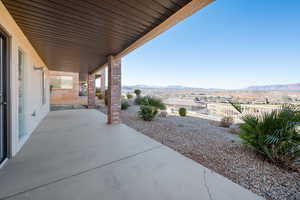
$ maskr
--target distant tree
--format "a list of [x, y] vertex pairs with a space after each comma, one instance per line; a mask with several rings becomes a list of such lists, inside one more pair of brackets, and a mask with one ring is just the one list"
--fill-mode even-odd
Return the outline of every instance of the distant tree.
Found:
[[140, 96], [141, 94], [141, 90], [139, 89], [135, 89], [134, 92], [136, 95], [136, 96]]

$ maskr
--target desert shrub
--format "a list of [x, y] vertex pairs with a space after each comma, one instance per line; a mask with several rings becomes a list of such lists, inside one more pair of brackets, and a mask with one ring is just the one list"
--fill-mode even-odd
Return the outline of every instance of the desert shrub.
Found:
[[220, 122], [220, 126], [222, 127], [229, 128], [234, 122], [233, 118], [231, 117], [223, 117]]
[[141, 90], [139, 89], [135, 89], [134, 92], [136, 95], [136, 96], [140, 96], [141, 94]]
[[292, 107], [288, 106], [289, 107], [283, 107], [279, 110], [264, 114], [260, 116], [247, 115], [242, 118], [245, 123], [240, 126], [241, 131], [240, 136], [243, 139], [244, 143], [250, 146], [267, 158], [272, 162], [284, 166], [289, 167], [293, 167], [294, 161], [300, 158], [300, 134], [297, 130], [297, 125], [300, 121], [300, 111]]
[[147, 105], [146, 107], [146, 105], [142, 105], [141, 107], [140, 105], [140, 111], [138, 113], [139, 117], [144, 120], [147, 121], [152, 121], [155, 117], [158, 112], [157, 108], [156, 108], [152, 106]]
[[127, 98], [128, 99], [132, 99], [133, 97], [133, 95], [129, 93], [126, 94]]
[[104, 98], [104, 97], [103, 93], [99, 92], [96, 92], [96, 96], [97, 96], [99, 100], [100, 98], [100, 100]]
[[139, 96], [135, 99], [135, 103], [138, 105], [147, 105], [148, 100], [148, 96], [144, 96], [144, 97]]
[[154, 118], [158, 112], [158, 110], [165, 110], [166, 108], [165, 104], [163, 103], [161, 99], [153, 97], [147, 96], [143, 97], [136, 98], [138, 99], [138, 105], [142, 105], [140, 107], [139, 115], [142, 119], [146, 121], [150, 121], [154, 119]]
[[181, 107], [180, 109], [179, 107], [179, 111], [178, 111], [180, 116], [184, 117], [185, 115], [186, 117], [187, 112], [186, 108]]
[[155, 97], [147, 96], [143, 96], [145, 97], [140, 97], [139, 101], [139, 105], [152, 106], [156, 108], [161, 110], [165, 110], [166, 108], [165, 104], [163, 103], [161, 99]]
[[128, 101], [126, 100], [122, 100], [121, 103], [121, 108], [122, 110], [126, 110], [130, 105]]

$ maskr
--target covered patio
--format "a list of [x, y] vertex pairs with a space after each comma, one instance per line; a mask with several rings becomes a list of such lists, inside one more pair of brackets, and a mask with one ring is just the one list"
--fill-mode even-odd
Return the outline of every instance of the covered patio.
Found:
[[122, 62], [122, 58], [131, 52], [193, 14], [202, 9], [215, 0], [164, 0], [160, 1], [156, 0], [151, 1], [123, 0], [85, 0], [35, 0], [25, 1], [17, 0], [13, 1], [9, 0], [3, 0], [3, 4], [44, 62], [47, 65], [38, 67], [56, 71], [74, 72], [79, 73], [81, 81], [87, 81], [88, 85], [88, 108], [95, 108], [95, 77], [103, 75], [103, 70], [107, 69], [108, 79], [107, 88], [108, 104], [107, 123], [112, 124], [116, 124], [120, 123]]
[[[0, 199], [31, 200], [79, 200], [92, 199], [115, 200], [200, 200], [258, 200], [262, 198], [163, 145], [122, 124], [120, 119], [121, 97], [121, 59], [129, 53], [211, 3], [214, 0], [154, 0], [150, 1], [124, 0], [1, 0], [0, 4], [0, 30], [6, 34], [1, 35], [5, 49], [3, 60], [5, 70], [12, 68], [12, 73], [6, 73], [7, 79], [5, 83], [7, 87], [5, 93], [13, 100], [2, 103], [5, 109], [1, 116], [5, 116], [4, 137], [0, 144], [5, 160], [0, 167]], [[95, 108], [95, 78], [106, 68], [108, 72], [108, 109], [107, 116], [94, 109], [49, 112], [49, 92], [48, 70], [62, 71], [79, 73], [82, 80], [88, 80], [88, 108]], [[23, 60], [27, 61], [24, 65]]]
[[6, 167], [0, 171], [0, 199], [15, 199], [46, 200], [61, 199], [65, 200], [86, 199], [111, 199], [138, 200], [142, 199], [157, 200], [165, 199], [180, 200], [186, 199], [193, 200], [258, 200], [262, 198], [180, 154], [122, 124], [112, 125], [107, 125], [105, 115], [96, 110], [90, 109], [86, 110], [52, 111], [35, 131], [20, 153], [10, 161]]

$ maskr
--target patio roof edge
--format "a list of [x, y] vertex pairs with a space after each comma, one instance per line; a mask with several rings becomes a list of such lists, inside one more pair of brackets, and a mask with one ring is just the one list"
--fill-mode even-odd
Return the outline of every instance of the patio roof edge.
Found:
[[[137, 40], [130, 45], [119, 53], [113, 56], [117, 59], [121, 58], [127, 55], [131, 52], [153, 39], [159, 35], [177, 24], [195, 13], [206, 6], [216, 0], [192, 0], [192, 1], [172, 15], [163, 22], [154, 28]], [[93, 71], [92, 70], [91, 74], [95, 74], [100, 71], [109, 64], [106, 62]]]

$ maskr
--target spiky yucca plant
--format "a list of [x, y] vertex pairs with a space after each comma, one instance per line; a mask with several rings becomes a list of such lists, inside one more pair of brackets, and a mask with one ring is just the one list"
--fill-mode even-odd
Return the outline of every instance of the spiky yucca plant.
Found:
[[280, 109], [281, 110], [273, 111], [270, 113], [266, 113], [259, 117], [251, 115], [246, 115], [242, 118], [245, 124], [241, 125], [241, 131], [240, 136], [243, 140], [245, 144], [249, 145], [266, 157], [272, 162], [288, 167], [293, 167], [295, 160], [300, 159], [300, 133], [296, 130], [297, 125], [300, 121], [300, 111], [290, 106], [285, 106]]
[[139, 117], [145, 121], [152, 121], [154, 119], [158, 112], [157, 108], [156, 108], [152, 106], [147, 105], [143, 105], [141, 106], [140, 107], [140, 111], [138, 113]]
[[163, 103], [161, 99], [149, 96], [144, 96], [146, 97], [141, 97], [139, 100], [140, 109], [139, 114], [140, 118], [141, 118], [146, 121], [152, 121], [155, 117], [158, 112], [158, 110], [165, 110], [166, 108], [165, 104]]
[[164, 103], [163, 103], [161, 99], [155, 97], [147, 96], [143, 96], [145, 97], [141, 97], [140, 100], [140, 105], [148, 106], [152, 106], [158, 109], [162, 110], [166, 109], [166, 107]]

